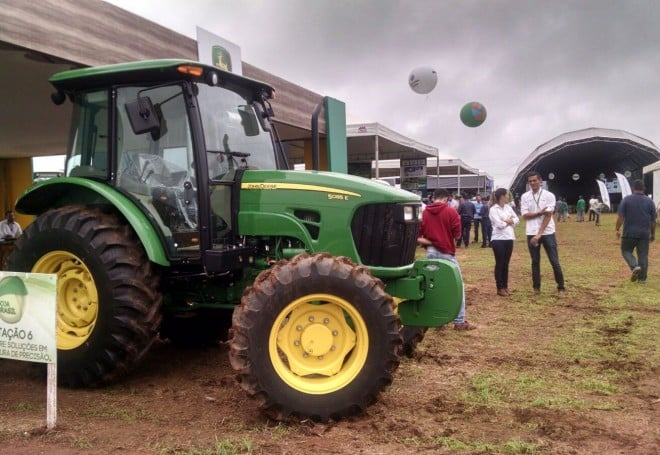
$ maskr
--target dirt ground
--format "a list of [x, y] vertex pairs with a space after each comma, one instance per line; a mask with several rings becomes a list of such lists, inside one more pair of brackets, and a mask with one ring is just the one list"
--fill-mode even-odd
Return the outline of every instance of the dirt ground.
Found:
[[[480, 327], [474, 331], [430, 330], [413, 359], [403, 358], [393, 383], [363, 415], [339, 422], [319, 424], [306, 421], [284, 424], [267, 420], [234, 380], [226, 345], [197, 349], [182, 349], [165, 342], [156, 345], [137, 371], [120, 384], [97, 390], [58, 390], [58, 424], [54, 430], [45, 431], [45, 383], [38, 370], [29, 364], [0, 359], [2, 383], [0, 402], [0, 454], [234, 454], [360, 453], [364, 454], [425, 453], [655, 454], [659, 445], [660, 432], [657, 352], [648, 359], [650, 364], [627, 358], [623, 350], [616, 367], [627, 373], [607, 400], [613, 406], [531, 406], [500, 398], [466, 399], [474, 390], [474, 378], [489, 374], [506, 374], [513, 369], [530, 378], [544, 369], [560, 376], [572, 368], [577, 360], [546, 355], [556, 331], [587, 314], [597, 319], [600, 305], [621, 287], [633, 286], [613, 235], [613, 216], [604, 216], [601, 231], [586, 223], [565, 223], [558, 227], [560, 254], [567, 276], [568, 295], [561, 299], [553, 295], [550, 268], [545, 258], [542, 264], [544, 283], [543, 296], [534, 297], [530, 291], [529, 260], [524, 243], [516, 242], [511, 270], [513, 297], [506, 299], [496, 297], [492, 280], [492, 251], [473, 247], [458, 252], [466, 283], [469, 319]], [[649, 284], [638, 292], [657, 292], [660, 279], [660, 247], [652, 245]], [[516, 324], [521, 301], [543, 309], [534, 324]], [[570, 275], [591, 266], [603, 276], [580, 284]], [[644, 315], [658, 321], [657, 305]], [[581, 400], [601, 399], [580, 394]], [[469, 270], [466, 265], [484, 263]]]

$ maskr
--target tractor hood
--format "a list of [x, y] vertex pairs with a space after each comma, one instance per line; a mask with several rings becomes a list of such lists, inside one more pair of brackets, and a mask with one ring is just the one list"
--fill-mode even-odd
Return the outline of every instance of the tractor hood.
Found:
[[313, 192], [317, 196], [324, 196], [327, 200], [344, 201], [353, 201], [357, 204], [373, 202], [375, 200], [382, 202], [421, 202], [421, 198], [416, 194], [358, 176], [328, 172], [316, 171], [249, 171], [244, 174], [241, 185], [242, 190], [284, 191], [282, 190], [296, 191], [295, 196], [311, 196]]
[[420, 196], [360, 177], [336, 173], [315, 171], [245, 171], [240, 186], [239, 231], [241, 235], [290, 237], [302, 241], [310, 252], [331, 251], [336, 255], [344, 255], [359, 263], [374, 267], [398, 267], [413, 264], [421, 212]]

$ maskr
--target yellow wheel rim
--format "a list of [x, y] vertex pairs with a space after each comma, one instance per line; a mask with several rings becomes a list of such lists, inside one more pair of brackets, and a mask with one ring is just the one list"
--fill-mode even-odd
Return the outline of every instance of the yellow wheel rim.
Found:
[[98, 319], [98, 291], [92, 276], [85, 264], [77, 256], [65, 251], [52, 251], [41, 257], [34, 265], [32, 269], [33, 273], [57, 274], [57, 348], [63, 350], [70, 350], [78, 347], [88, 340]]
[[366, 324], [357, 310], [347, 301], [334, 295], [324, 294], [311, 294], [293, 301], [279, 314], [273, 325], [269, 338], [269, 353], [271, 362], [281, 379], [294, 389], [310, 394], [327, 394], [343, 388], [353, 380], [363, 368], [367, 358], [369, 342]]

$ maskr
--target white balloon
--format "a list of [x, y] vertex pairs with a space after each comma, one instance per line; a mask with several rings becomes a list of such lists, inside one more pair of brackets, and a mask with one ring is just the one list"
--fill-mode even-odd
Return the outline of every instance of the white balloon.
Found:
[[410, 74], [408, 83], [411, 89], [418, 94], [428, 94], [434, 89], [437, 83], [437, 75], [436, 71], [429, 67], [420, 67], [414, 69]]

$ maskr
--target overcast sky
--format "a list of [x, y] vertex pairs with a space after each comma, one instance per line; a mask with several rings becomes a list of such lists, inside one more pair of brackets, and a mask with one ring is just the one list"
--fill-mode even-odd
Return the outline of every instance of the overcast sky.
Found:
[[[658, 144], [660, 101], [660, 0], [369, 0], [112, 0], [109, 2], [194, 39], [197, 25], [240, 46], [244, 61], [322, 95], [334, 97], [346, 103], [348, 123], [377, 122], [422, 143], [439, 148], [441, 155], [457, 157], [495, 177], [496, 186], [507, 186], [518, 166], [536, 147], [563, 133], [591, 127], [620, 129]], [[436, 88], [428, 95], [415, 94], [407, 84], [412, 68], [429, 65], [439, 74]], [[487, 122], [476, 128], [465, 127], [460, 121], [459, 110], [468, 101], [480, 101], [488, 110]]]

